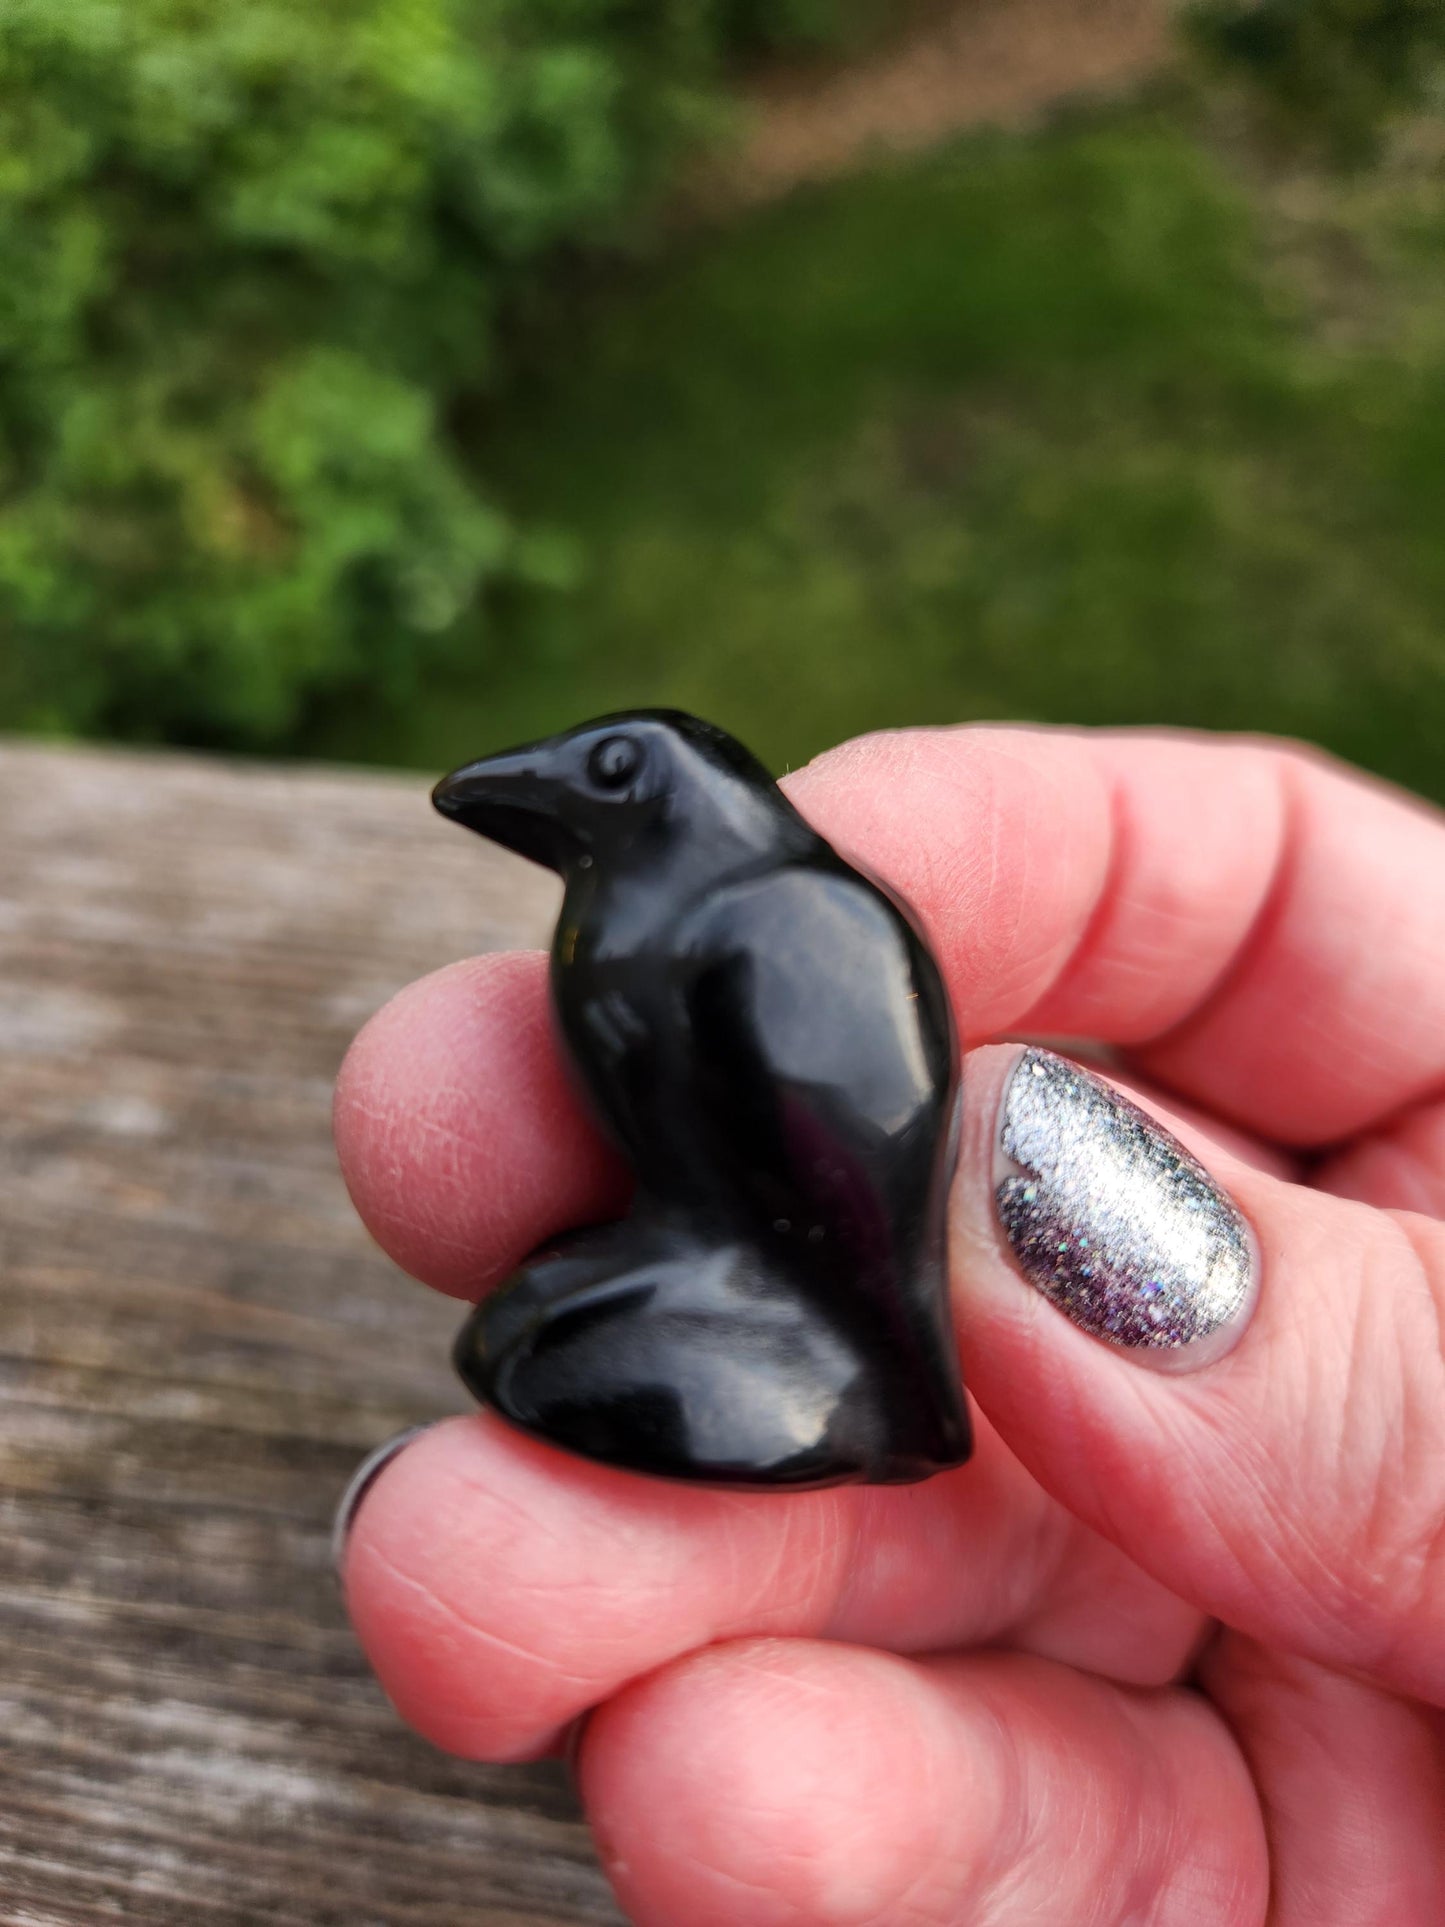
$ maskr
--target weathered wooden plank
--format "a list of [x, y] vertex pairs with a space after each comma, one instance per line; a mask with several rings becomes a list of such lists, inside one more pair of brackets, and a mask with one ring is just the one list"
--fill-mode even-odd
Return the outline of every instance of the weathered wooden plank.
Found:
[[403, 1279], [360, 1232], [336, 1174], [327, 1131], [330, 1083], [348, 1038], [367, 1014], [409, 978], [483, 947], [544, 942], [555, 901], [549, 880], [444, 829], [413, 779], [0, 744], [0, 1919], [17, 1927], [76, 1927], [103, 1920], [285, 1927], [529, 1927], [617, 1920], [559, 1769], [479, 1769], [437, 1756], [402, 1730], [369, 1677], [345, 1624], [328, 1565], [329, 1515], [356, 1459], [393, 1429], [464, 1405], [446, 1361], [456, 1310]]

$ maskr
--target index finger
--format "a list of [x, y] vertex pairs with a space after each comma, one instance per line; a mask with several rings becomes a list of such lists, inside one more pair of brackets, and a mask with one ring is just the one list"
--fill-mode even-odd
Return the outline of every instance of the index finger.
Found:
[[1151, 1078], [1263, 1136], [1299, 1147], [1335, 1143], [1435, 1092], [1445, 1076], [1445, 816], [1420, 801], [1290, 742], [1152, 733], [970, 728], [897, 732], [847, 743], [790, 780], [790, 797], [828, 838], [884, 876], [916, 907], [940, 954], [962, 1030], [970, 1040], [1024, 1031], [1089, 1036], [1120, 1045]]
[[[1154, 1078], [1265, 1135], [1297, 1145], [1335, 1142], [1441, 1086], [1445, 1072], [1445, 824], [1424, 806], [1284, 743], [1142, 734], [973, 728], [889, 733], [845, 744], [787, 780], [792, 799], [826, 836], [897, 888], [912, 904], [933, 939], [966, 1038], [1036, 1031], [1092, 1036], [1121, 1045]], [[397, 1262], [431, 1283], [473, 1297], [547, 1235], [618, 1212], [627, 1183], [572, 1097], [549, 1031], [543, 958], [513, 955], [463, 962], [408, 989], [362, 1031], [338, 1081], [336, 1125], [343, 1168], [362, 1217]]]

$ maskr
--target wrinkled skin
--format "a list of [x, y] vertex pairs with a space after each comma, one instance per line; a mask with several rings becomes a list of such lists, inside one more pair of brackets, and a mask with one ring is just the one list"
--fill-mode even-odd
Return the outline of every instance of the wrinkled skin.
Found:
[[[788, 780], [789, 795], [827, 838], [899, 889], [925, 923], [971, 1052], [950, 1238], [952, 1286], [980, 1442], [974, 1463], [919, 1487], [770, 1495], [691, 1490], [589, 1465], [517, 1435], [487, 1413], [447, 1421], [408, 1444], [368, 1490], [346, 1545], [344, 1581], [357, 1632], [400, 1714], [438, 1744], [472, 1758], [512, 1761], [569, 1745], [603, 1860], [628, 1915], [643, 1927], [1114, 1927], [1440, 1927], [1445, 1896], [1445, 821], [1422, 805], [1290, 745], [1152, 734], [971, 729], [887, 734], [846, 745]], [[474, 1299], [546, 1236], [620, 1207], [626, 1180], [580, 1114], [550, 1041], [542, 957], [510, 954], [458, 964], [402, 993], [359, 1037], [339, 1081], [336, 1125], [345, 1174], [365, 1222], [402, 1265], [435, 1288]], [[1264, 1266], [1257, 1312], [1234, 1351], [1192, 1373], [1166, 1376], [1082, 1335], [1017, 1275], [991, 1215], [994, 1119], [1016, 1036], [1045, 1034], [1106, 1041], [1120, 1082], [1183, 1137], [1253, 1224]]]

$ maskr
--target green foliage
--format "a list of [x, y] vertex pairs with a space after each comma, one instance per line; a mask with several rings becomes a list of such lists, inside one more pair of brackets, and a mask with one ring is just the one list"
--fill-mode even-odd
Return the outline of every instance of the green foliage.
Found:
[[450, 429], [458, 405], [495, 376], [499, 316], [562, 246], [619, 239], [702, 106], [739, 17], [674, 0], [175, 0], [7, 0], [0, 12], [0, 720], [237, 744], [281, 741], [331, 690], [363, 685], [400, 698], [435, 663], [481, 651], [478, 592], [495, 575], [547, 567], [547, 555], [496, 506], [485, 478], [459, 463]]
[[779, 766], [871, 726], [992, 717], [1270, 729], [1306, 735], [1445, 800], [1445, 557], [1439, 535], [1445, 436], [1445, 179], [1427, 165], [1360, 181], [1292, 170], [1288, 213], [1225, 151], [1149, 110], [1125, 110], [1038, 136], [974, 138], [947, 154], [799, 198], [680, 254], [598, 301], [581, 331], [574, 313], [488, 433], [491, 468], [520, 514], [572, 533], [582, 561], [573, 587], [511, 589], [496, 611], [507, 644], [491, 671], [436, 684], [403, 716], [374, 707], [336, 716], [317, 747], [439, 767], [595, 711], [640, 702], [675, 702], [719, 717]]
[[723, 39], [744, 54], [754, 55], [769, 51], [850, 52], [874, 39], [897, 20], [899, 9], [887, 0], [720, 0]]
[[[616, 703], [674, 700], [719, 715], [780, 763], [878, 723], [1002, 715], [1288, 729], [1445, 796], [1445, 554], [1438, 535], [1445, 432], [1445, 181], [1424, 150], [1348, 177], [1291, 162], [1288, 195], [1206, 136], [1143, 108], [1002, 138], [806, 194], [597, 284], [567, 267], [580, 248], [631, 248], [679, 144], [718, 125], [717, 76], [743, 50], [849, 38], [883, 15], [873, 0], [312, 0], [5, 0], [0, 6], [0, 724], [442, 764]], [[1427, 85], [1436, 0], [1267, 0], [1246, 14], [1217, 0], [1212, 42], [1336, 128], [1361, 127]]]
[[1445, 7], [1440, 0], [1204, 0], [1191, 21], [1196, 39], [1218, 59], [1245, 72], [1294, 128], [1322, 136], [1340, 156], [1357, 159], [1369, 152], [1390, 113], [1422, 103], [1445, 55]]

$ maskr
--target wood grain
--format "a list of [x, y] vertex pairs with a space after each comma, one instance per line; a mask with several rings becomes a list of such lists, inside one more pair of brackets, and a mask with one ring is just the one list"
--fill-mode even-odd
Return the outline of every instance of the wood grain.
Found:
[[327, 1558], [331, 1510], [357, 1459], [397, 1428], [465, 1405], [446, 1360], [457, 1309], [409, 1283], [371, 1246], [352, 1215], [329, 1148], [329, 1086], [349, 1036], [374, 1008], [411, 977], [482, 948], [544, 942], [555, 901], [550, 880], [439, 825], [417, 779], [235, 766], [202, 759], [0, 745], [0, 1919], [14, 1927], [71, 1927], [116, 1920], [208, 1927], [442, 1927], [617, 1921], [561, 1771], [552, 1766], [482, 1769], [442, 1758], [405, 1733], [371, 1680], [346, 1626]]

